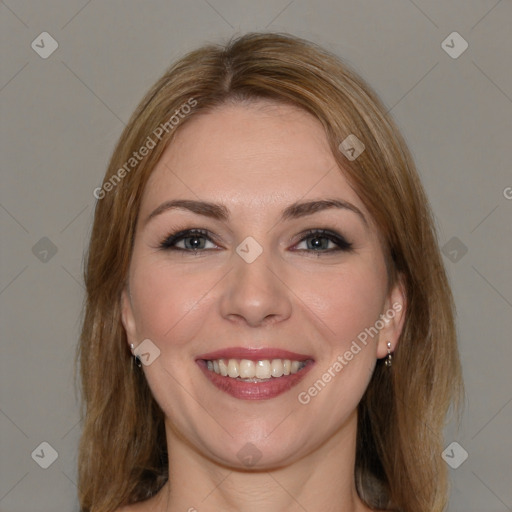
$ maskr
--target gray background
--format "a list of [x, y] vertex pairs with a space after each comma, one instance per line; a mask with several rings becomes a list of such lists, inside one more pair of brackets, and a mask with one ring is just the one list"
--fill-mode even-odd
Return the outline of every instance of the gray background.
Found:
[[[224, 40], [233, 34], [253, 30], [282, 30], [316, 41], [346, 59], [378, 92], [395, 117], [412, 150], [437, 219], [439, 235], [458, 308], [458, 330], [467, 391], [466, 408], [459, 432], [449, 424], [445, 446], [456, 440], [470, 456], [458, 469], [450, 469], [452, 488], [450, 512], [512, 511], [511, 460], [511, 354], [512, 302], [511, 241], [512, 181], [510, 150], [512, 127], [511, 2], [506, 0], [391, 0], [341, 1], [267, 0], [258, 2], [217, 0], [167, 1], [4, 0], [0, 3], [1, 22], [2, 182], [0, 202], [2, 249], [0, 300], [2, 310], [0, 511], [4, 512], [76, 510], [76, 452], [80, 431], [77, 401], [73, 384], [73, 362], [83, 298], [82, 267], [94, 206], [93, 189], [99, 185], [115, 143], [127, 119], [147, 89], [178, 56], [204, 42]], [[455, 30], [469, 43], [467, 51], [453, 59], [440, 44]], [[58, 43], [58, 49], [45, 60], [31, 48], [32, 41], [49, 48], [38, 36], [46, 30]], [[51, 456], [43, 441], [54, 447], [59, 456], [47, 470], [35, 463]], [[462, 449], [448, 450], [452, 465], [461, 461]], [[447, 44], [459, 51], [461, 43], [448, 39]]]

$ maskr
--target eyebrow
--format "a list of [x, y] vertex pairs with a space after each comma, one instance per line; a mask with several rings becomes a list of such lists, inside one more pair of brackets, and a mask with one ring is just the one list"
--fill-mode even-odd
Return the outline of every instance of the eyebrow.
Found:
[[[187, 210], [196, 214], [222, 221], [228, 221], [230, 216], [228, 208], [221, 204], [195, 200], [188, 200], [178, 199], [164, 202], [149, 214], [144, 223], [146, 224], [155, 217], [169, 210], [176, 209]], [[295, 219], [305, 217], [324, 210], [335, 208], [348, 210], [357, 214], [367, 226], [368, 224], [367, 220], [361, 210], [354, 205], [346, 201], [334, 198], [330, 199], [326, 199], [303, 202], [295, 202], [284, 209], [281, 215], [281, 221]]]

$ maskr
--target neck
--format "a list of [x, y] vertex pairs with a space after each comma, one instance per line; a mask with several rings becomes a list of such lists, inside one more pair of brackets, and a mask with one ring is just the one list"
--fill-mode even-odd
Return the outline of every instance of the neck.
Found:
[[292, 512], [362, 512], [371, 511], [361, 501], [356, 492], [354, 476], [357, 412], [322, 445], [301, 458], [283, 466], [254, 471], [226, 466], [206, 457], [179, 436], [167, 424], [167, 440], [170, 454], [169, 469], [169, 481], [160, 492], [158, 501], [161, 506], [157, 512], [212, 512], [220, 510], [227, 512], [258, 512], [262, 510], [269, 512], [287, 511]]

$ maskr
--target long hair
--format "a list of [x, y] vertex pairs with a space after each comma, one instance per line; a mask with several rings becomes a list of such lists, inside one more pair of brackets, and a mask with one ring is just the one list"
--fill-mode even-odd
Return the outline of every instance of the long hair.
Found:
[[[145, 184], [163, 152], [176, 133], [191, 118], [226, 103], [268, 99], [301, 107], [321, 121], [336, 161], [374, 219], [384, 243], [391, 287], [402, 278], [407, 298], [405, 322], [390, 371], [379, 360], [367, 390], [359, 406], [355, 473], [354, 477], [360, 498], [372, 508], [410, 512], [442, 512], [447, 502], [447, 472], [441, 456], [443, 427], [449, 406], [459, 395], [462, 385], [454, 322], [454, 305], [439, 249], [430, 207], [405, 142], [379, 99], [366, 83], [336, 57], [309, 42], [284, 34], [247, 34], [223, 46], [210, 45], [191, 52], [172, 66], [147, 93], [127, 124], [114, 151], [98, 197], [85, 272], [86, 304], [80, 343], [77, 354], [81, 377], [83, 429], [79, 450], [79, 498], [82, 512], [114, 512], [118, 507], [147, 499], [158, 491], [167, 480], [168, 463], [163, 414], [151, 394], [142, 372], [132, 372], [132, 361], [121, 319], [121, 293], [126, 283], [138, 213]], [[363, 142], [366, 150], [355, 160], [348, 159], [338, 147], [351, 134]], [[144, 146], [151, 149], [135, 161], [134, 154]]]

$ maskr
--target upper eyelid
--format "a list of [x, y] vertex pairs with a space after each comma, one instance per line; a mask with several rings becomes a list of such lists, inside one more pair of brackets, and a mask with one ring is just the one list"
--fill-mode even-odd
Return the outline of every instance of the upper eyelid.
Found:
[[208, 238], [212, 243], [217, 237], [212, 232], [203, 228], [192, 228], [188, 229], [180, 229], [165, 236], [161, 243], [164, 244], [171, 239], [174, 239], [175, 242], [180, 241], [187, 238], [195, 236]]

